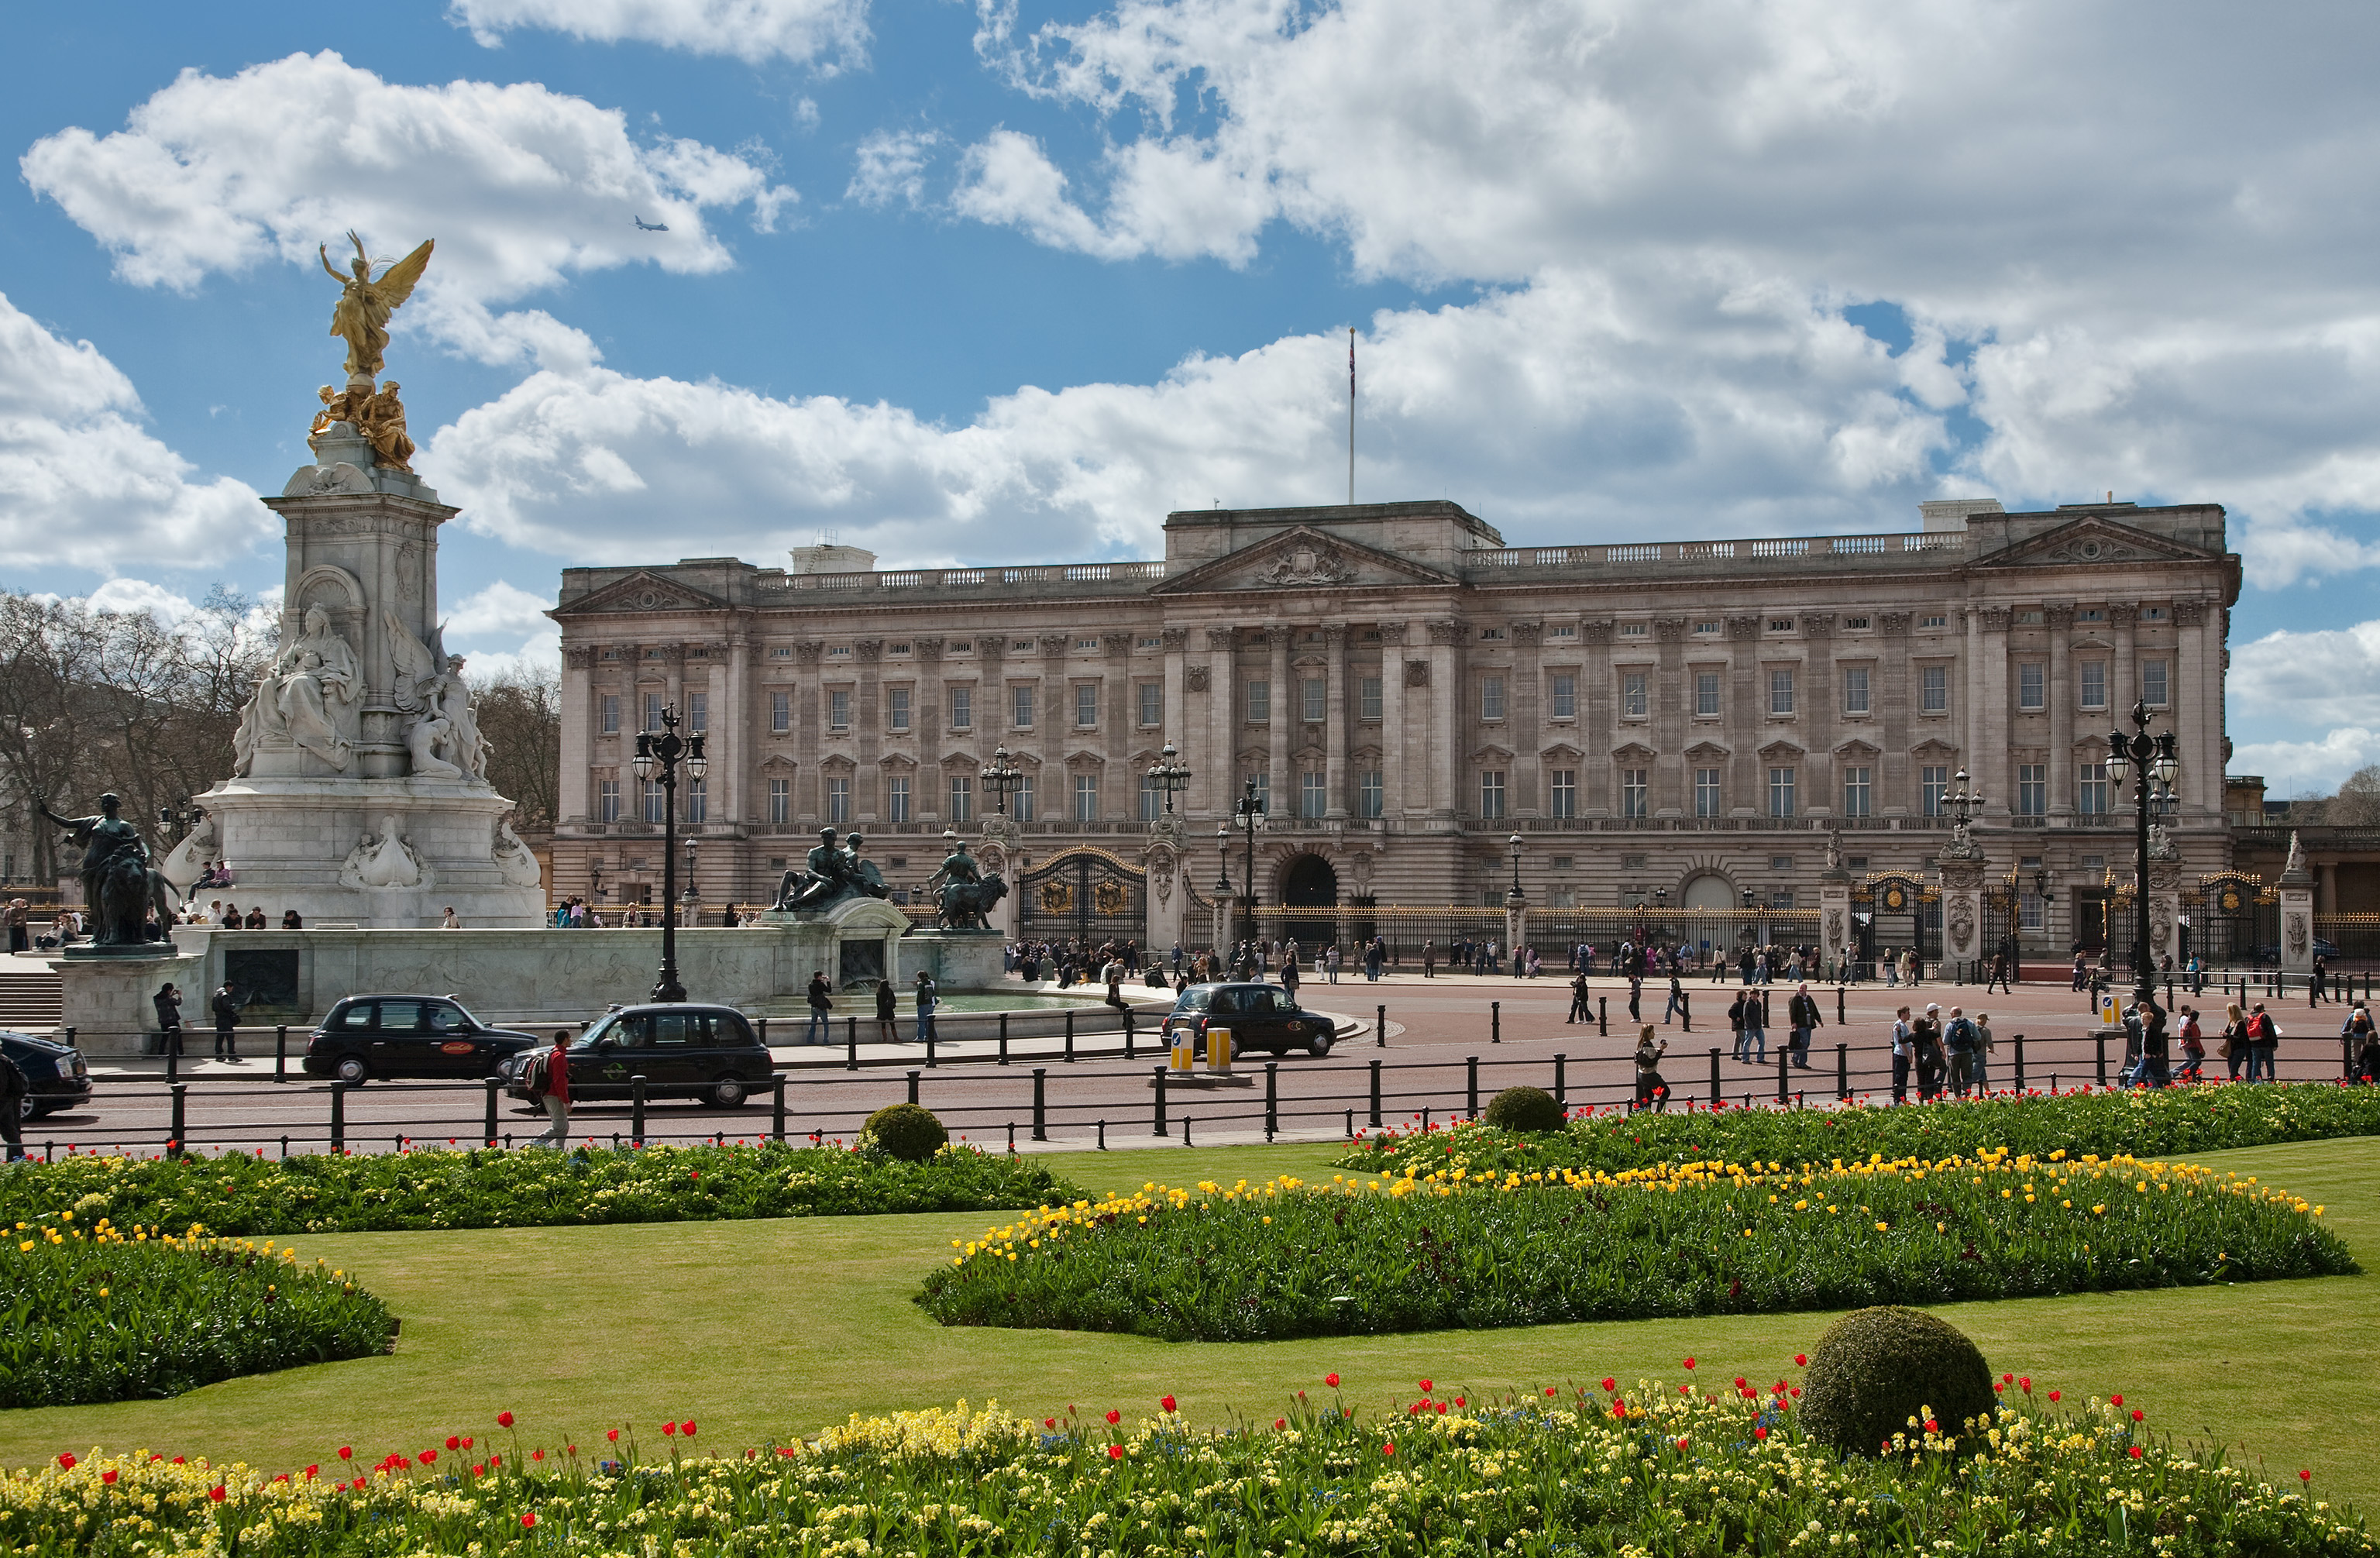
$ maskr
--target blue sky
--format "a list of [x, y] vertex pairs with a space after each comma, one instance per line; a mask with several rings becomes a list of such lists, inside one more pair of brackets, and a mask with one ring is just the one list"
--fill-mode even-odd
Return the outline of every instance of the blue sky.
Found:
[[994, 0], [460, 0], [449, 8], [69, 6], [16, 18], [0, 138], [21, 161], [0, 200], [0, 583], [170, 606], [220, 580], [254, 592], [278, 580], [277, 547], [255, 501], [300, 463], [311, 391], [338, 367], [314, 245], [357, 225], [385, 258], [434, 235], [441, 250], [391, 348], [428, 478], [466, 512], [445, 536], [443, 595], [477, 657], [550, 652], [536, 611], [565, 565], [728, 552], [768, 562], [828, 530], [900, 563], [1153, 554], [1167, 507], [1336, 501], [1342, 486], [1344, 330], [1363, 336], [1360, 497], [1453, 496], [1522, 542], [1911, 529], [1922, 498], [1989, 494], [2016, 508], [2097, 496], [2224, 502], [2251, 580], [2232, 623], [2234, 766], [2307, 790], [2379, 758], [2380, 287], [2369, 270], [2380, 107], [2357, 73], [2380, 18], [2347, 5], [2249, 17], [2223, 6], [1480, 0], [1132, 0], [1057, 6]]

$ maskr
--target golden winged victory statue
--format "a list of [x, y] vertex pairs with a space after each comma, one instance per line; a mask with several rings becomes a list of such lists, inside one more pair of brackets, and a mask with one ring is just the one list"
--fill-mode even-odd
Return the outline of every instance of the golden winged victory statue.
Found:
[[325, 272], [343, 285], [342, 296], [335, 307], [329, 333], [347, 342], [346, 367], [352, 389], [360, 380], [366, 386], [381, 371], [388, 340], [387, 325], [395, 310], [406, 301], [423, 274], [435, 243], [429, 239], [375, 278], [370, 274], [370, 262], [358, 237], [351, 229], [347, 235], [356, 250], [349, 275], [343, 275], [327, 262], [327, 244], [318, 248]]

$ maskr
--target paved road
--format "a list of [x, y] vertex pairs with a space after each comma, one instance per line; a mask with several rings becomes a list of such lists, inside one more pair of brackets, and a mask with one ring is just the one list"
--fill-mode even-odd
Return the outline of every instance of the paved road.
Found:
[[[918, 1098], [961, 1134], [983, 1145], [1005, 1146], [1013, 1125], [1019, 1150], [1114, 1148], [1264, 1139], [1269, 1071], [1274, 1128], [1281, 1138], [1342, 1138], [1372, 1123], [1373, 1065], [1379, 1065], [1380, 1119], [1390, 1125], [1459, 1115], [1470, 1106], [1475, 1062], [1479, 1102], [1518, 1082], [1560, 1089], [1572, 1106], [1622, 1104], [1631, 1093], [1626, 985], [1597, 980], [1594, 993], [1609, 1029], [1567, 1023], [1568, 986], [1559, 980], [1401, 979], [1305, 986], [1305, 1004], [1342, 1015], [1362, 1031], [1326, 1059], [1244, 1060], [1233, 1081], [1173, 1079], [1165, 1089], [1162, 1136], [1152, 1074], [1165, 1057], [1146, 1043], [1127, 1061], [1110, 1039], [1065, 1065], [1054, 1041], [1014, 1041], [1008, 1066], [994, 1063], [990, 1043], [941, 1045], [930, 1069], [917, 1046], [860, 1045], [861, 1069], [846, 1071], [843, 1049], [781, 1049], [788, 1135], [848, 1139], [870, 1110], [908, 1096], [914, 1071]], [[1839, 1026], [1835, 991], [1819, 991], [1827, 1020], [1812, 1048], [1813, 1069], [1792, 1071], [1786, 1090], [1813, 1106], [1833, 1101], [1839, 1043], [1855, 1096], [1889, 1097], [1888, 1029], [1895, 1005], [1933, 1002], [1990, 1012], [1998, 1044], [1989, 1081], [2002, 1088], [2015, 1081], [2015, 1036], [2024, 1034], [2025, 1083], [2070, 1087], [2097, 1079], [2098, 1052], [2081, 997], [2059, 986], [2025, 986], [1982, 1000], [1973, 988], [1928, 985], [1912, 992], [1864, 985], [1844, 992]], [[202, 1062], [186, 1073], [183, 1138], [192, 1145], [277, 1152], [322, 1150], [330, 1137], [331, 1089], [297, 1073], [276, 1086], [269, 1041], [262, 1057], [239, 1067]], [[1659, 998], [1648, 988], [1644, 1013], [1670, 1045], [1664, 1070], [1677, 1098], [1709, 1101], [1715, 1043], [1720, 1089], [1730, 1103], [1774, 1102], [1779, 1086], [1776, 1057], [1789, 986], [1768, 986], [1773, 1016], [1767, 1064], [1738, 1064], [1729, 1053], [1725, 1010], [1738, 986], [1690, 983], [1694, 1029], [1660, 1025]], [[372, 1084], [344, 1100], [346, 1144], [358, 1151], [477, 1142], [486, 1130], [486, 1093], [477, 1085]], [[103, 1078], [91, 1107], [31, 1123], [26, 1134], [33, 1150], [156, 1150], [172, 1133], [172, 1099], [162, 1082]], [[765, 1092], [737, 1111], [658, 1101], [648, 1109], [648, 1139], [756, 1139], [772, 1131], [773, 1103]], [[2278, 1068], [2283, 1078], [2337, 1077], [2339, 1006], [2307, 1010], [2301, 999], [2273, 1006], [2286, 1034]], [[592, 1104], [576, 1112], [575, 1132], [604, 1144], [633, 1128], [627, 1104]], [[496, 1136], [520, 1141], [543, 1128], [543, 1116], [500, 1100]], [[1388, 1007], [1387, 1046], [1372, 1043], [1374, 1007]], [[1047, 1139], [1032, 1137], [1037, 1067]], [[2211, 990], [2205, 1004], [2219, 1024], [2221, 1003]]]

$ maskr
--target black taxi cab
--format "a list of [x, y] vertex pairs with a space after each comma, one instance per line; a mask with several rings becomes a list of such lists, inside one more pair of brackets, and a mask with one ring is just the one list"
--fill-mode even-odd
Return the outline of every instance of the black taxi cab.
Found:
[[[572, 1102], [632, 1097], [634, 1077], [645, 1077], [647, 1099], [686, 1098], [729, 1109], [744, 1104], [754, 1089], [769, 1085], [773, 1060], [744, 1014], [731, 1007], [689, 1004], [651, 1004], [621, 1007], [608, 1013], [568, 1046], [569, 1085]], [[516, 1055], [500, 1070], [511, 1097], [528, 1098], [519, 1079], [527, 1056]]]
[[412, 994], [359, 994], [342, 998], [310, 1033], [301, 1065], [309, 1075], [331, 1077], [354, 1087], [374, 1078], [482, 1078], [500, 1074], [502, 1062], [540, 1042], [530, 1032], [492, 1027], [479, 1020], [455, 997]]
[[1177, 1030], [1186, 1026], [1196, 1034], [1201, 1046], [1208, 1027], [1230, 1029], [1235, 1053], [1269, 1052], [1278, 1056], [1298, 1049], [1318, 1059], [1328, 1055], [1333, 1044], [1336, 1025], [1330, 1016], [1300, 1007], [1287, 989], [1265, 983], [1211, 983], [1184, 988], [1161, 1029], [1169, 1044]]

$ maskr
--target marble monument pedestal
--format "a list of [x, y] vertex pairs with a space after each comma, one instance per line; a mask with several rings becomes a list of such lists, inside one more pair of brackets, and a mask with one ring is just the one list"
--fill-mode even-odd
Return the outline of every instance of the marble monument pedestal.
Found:
[[261, 908], [276, 928], [285, 910], [297, 909], [309, 929], [407, 929], [436, 928], [451, 905], [465, 927], [478, 929], [534, 928], [543, 923], [547, 908], [535, 858], [502, 830], [513, 803], [484, 784], [441, 779], [250, 776], [226, 780], [203, 797], [223, 858], [234, 863], [236, 882], [206, 895]]
[[946, 992], [1001, 990], [1004, 973], [1002, 957], [1005, 937], [995, 928], [942, 929], [921, 927], [910, 932], [903, 941], [903, 960], [913, 970], [921, 967], [933, 975], [937, 986]]

